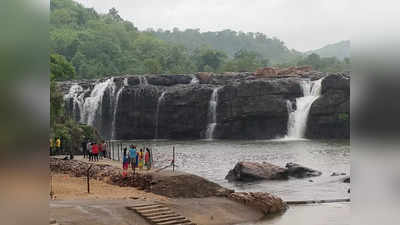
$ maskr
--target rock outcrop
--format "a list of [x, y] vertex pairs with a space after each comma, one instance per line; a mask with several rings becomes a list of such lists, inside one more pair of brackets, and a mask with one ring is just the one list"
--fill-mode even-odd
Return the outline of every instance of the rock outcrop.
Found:
[[[295, 68], [296, 72], [289, 76], [284, 75], [270, 76], [256, 76], [251, 73], [227, 73], [221, 74], [203, 73], [183, 75], [155, 75], [135, 76], [131, 75], [95, 80], [87, 80], [59, 82], [58, 86], [65, 95], [65, 106], [67, 115], [75, 120], [95, 126], [104, 138], [125, 139], [198, 139], [205, 138], [209, 120], [209, 102], [214, 89], [219, 88], [216, 112], [217, 118], [214, 133], [214, 138], [227, 139], [269, 139], [283, 136], [287, 134], [288, 112], [287, 101], [294, 102], [296, 98], [302, 96], [302, 90], [299, 84], [302, 79], [309, 79], [314, 80], [326, 76], [322, 83], [322, 96], [313, 103], [310, 111], [306, 136], [310, 138], [349, 138], [349, 85], [350, 81], [347, 75], [339, 74], [326, 74], [309, 70], [309, 68]], [[289, 68], [285, 73], [295, 70]], [[75, 89], [70, 88], [75, 85]]]
[[286, 165], [288, 176], [298, 178], [302, 178], [313, 177], [322, 175], [322, 172], [306, 167], [303, 166], [296, 163], [287, 163]]
[[350, 80], [347, 76], [340, 74], [332, 74], [325, 77], [322, 83], [321, 97], [314, 102], [311, 108], [307, 123], [306, 138], [350, 138]]
[[267, 193], [256, 192], [254, 193], [240, 192], [236, 192], [229, 195], [230, 199], [241, 203], [248, 206], [255, 208], [262, 211], [265, 215], [269, 215], [284, 212], [287, 208], [287, 206], [285, 202], [280, 198], [271, 194]]
[[235, 181], [250, 182], [260, 180], [285, 180], [290, 177], [299, 178], [305, 178], [319, 176], [323, 173], [322, 172], [294, 163], [287, 163], [285, 168], [280, 167], [266, 162], [261, 163], [251, 162], [238, 162], [232, 170], [230, 170], [225, 178], [229, 181]]
[[238, 162], [232, 170], [230, 170], [225, 178], [229, 181], [238, 181], [249, 182], [259, 180], [283, 180], [288, 179], [287, 169], [268, 163], [243, 162]]

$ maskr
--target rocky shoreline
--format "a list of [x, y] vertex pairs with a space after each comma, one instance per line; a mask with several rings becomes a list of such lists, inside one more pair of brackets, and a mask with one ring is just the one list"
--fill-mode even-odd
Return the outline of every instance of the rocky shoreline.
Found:
[[135, 176], [130, 176], [123, 179], [121, 169], [105, 164], [92, 164], [76, 160], [66, 160], [55, 158], [51, 158], [49, 163], [51, 172], [68, 174], [77, 177], [86, 177], [88, 168], [91, 166], [89, 175], [91, 179], [101, 180], [113, 185], [117, 185], [123, 187], [134, 187], [145, 191], [175, 199], [186, 198], [203, 198], [216, 197], [227, 198], [260, 211], [266, 215], [284, 212], [287, 208], [286, 203], [280, 198], [268, 193], [258, 193], [236, 192], [232, 190], [224, 188], [219, 185], [198, 176], [191, 174], [176, 172], [147, 172], [139, 173]]
[[213, 93], [217, 88], [215, 111], [215, 123], [212, 137], [219, 139], [268, 139], [285, 136], [288, 130], [288, 102], [295, 103], [297, 98], [302, 96], [303, 92], [300, 83], [305, 80], [317, 80], [322, 78], [321, 96], [312, 104], [307, 122], [306, 138], [349, 138], [349, 120], [350, 84], [349, 73], [324, 73], [313, 71], [301, 74], [284, 74], [273, 76], [257, 76], [251, 73], [236, 73], [214, 74], [206, 73], [175, 75], [148, 75], [140, 76], [130, 75], [106, 78], [98, 80], [87, 80], [59, 82], [58, 85], [65, 96], [67, 114], [76, 120], [95, 126], [105, 138], [122, 139], [202, 139], [206, 137], [212, 122], [210, 118], [210, 104]]

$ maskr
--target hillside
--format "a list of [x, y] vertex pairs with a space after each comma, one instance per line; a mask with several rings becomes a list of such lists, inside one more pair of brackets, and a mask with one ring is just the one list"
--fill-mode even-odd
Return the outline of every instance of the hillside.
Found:
[[228, 29], [215, 32], [202, 32], [198, 29], [188, 29], [181, 31], [176, 28], [171, 31], [168, 30], [164, 31], [160, 29], [156, 31], [150, 29], [148, 32], [165, 41], [176, 44], [181, 44], [188, 49], [191, 50], [204, 46], [210, 47], [226, 53], [228, 56], [233, 57], [235, 53], [243, 49], [250, 51], [253, 51], [268, 59], [272, 64], [280, 63], [284, 63], [289, 61], [293, 61], [296, 57], [301, 55], [301, 53], [293, 50], [289, 50], [282, 41], [276, 38], [271, 38], [262, 33], [256, 32], [258, 33], [249, 32], [245, 33], [240, 31], [238, 32]]
[[273, 66], [287, 67], [297, 65], [310, 65], [314, 68], [323, 71], [343, 71], [343, 63], [333, 58], [304, 57], [305, 55], [297, 51], [288, 49], [282, 41], [276, 38], [271, 38], [262, 33], [248, 33], [225, 30], [217, 32], [202, 32], [198, 29], [189, 29], [182, 31], [176, 28], [172, 31], [152, 30], [141, 31], [136, 28], [133, 22], [124, 20], [115, 8], [110, 9], [107, 13], [99, 13], [72, 0], [50, 0], [50, 47], [51, 75], [53, 80], [62, 80], [99, 78], [111, 75], [136, 74], [180, 74], [200, 72], [254, 72], [258, 67]]
[[315, 53], [321, 56], [322, 57], [335, 57], [341, 60], [343, 60], [345, 58], [349, 58], [350, 56], [350, 41], [348, 40], [344, 41], [342, 41], [332, 44], [330, 44], [318, 49], [306, 52], [307, 55], [314, 53]]

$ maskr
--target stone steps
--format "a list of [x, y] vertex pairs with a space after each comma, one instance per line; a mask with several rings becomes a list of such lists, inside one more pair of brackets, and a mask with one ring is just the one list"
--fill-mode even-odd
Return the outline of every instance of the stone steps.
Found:
[[191, 222], [191, 220], [187, 218], [176, 213], [166, 206], [161, 204], [155, 203], [138, 202], [135, 204], [125, 208], [129, 210], [134, 211], [140, 215], [152, 224], [155, 225], [196, 225], [195, 223]]

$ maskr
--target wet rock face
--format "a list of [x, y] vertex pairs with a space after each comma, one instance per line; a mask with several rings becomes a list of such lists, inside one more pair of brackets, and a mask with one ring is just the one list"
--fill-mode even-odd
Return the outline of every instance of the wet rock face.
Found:
[[253, 139], [261, 139], [274, 138], [285, 135], [287, 131], [287, 127], [288, 113], [286, 100], [301, 96], [301, 92], [300, 87], [295, 79], [280, 79], [278, 80], [250, 80], [225, 86], [219, 92], [218, 100], [217, 117], [218, 122], [215, 134], [216, 138]]
[[283, 180], [288, 179], [288, 174], [285, 168], [282, 168], [278, 166], [268, 163], [241, 162], [238, 162], [232, 170], [230, 170], [225, 178], [229, 181], [235, 181], [250, 182], [260, 180]]
[[231, 194], [227, 197], [230, 199], [251, 207], [255, 208], [262, 211], [265, 215], [269, 215], [277, 213], [281, 213], [285, 211], [287, 207], [286, 203], [280, 198], [271, 194], [263, 192], [257, 192], [253, 193], [249, 192], [236, 192]]
[[313, 177], [322, 175], [322, 172], [306, 167], [303, 166], [296, 163], [287, 163], [285, 167], [287, 168], [287, 172], [290, 177], [301, 178]]
[[314, 102], [311, 108], [307, 123], [306, 138], [350, 138], [350, 80], [346, 75], [338, 74], [333, 74], [324, 78], [322, 84], [321, 97]]
[[[219, 87], [216, 111], [217, 123], [214, 130], [214, 138], [225, 139], [267, 139], [281, 137], [287, 134], [288, 111], [287, 102], [303, 95], [299, 83], [300, 79], [317, 79], [326, 74], [317, 72], [299, 76], [263, 77], [256, 77], [251, 73], [200, 74], [194, 75], [162, 75], [128, 76], [114, 77], [115, 90], [106, 89], [102, 97], [93, 124], [105, 139], [110, 139], [114, 133], [114, 139], [153, 139], [156, 135], [160, 139], [199, 139], [204, 138], [210, 121], [209, 102], [214, 89]], [[306, 136], [310, 138], [337, 138], [349, 136], [349, 77], [341, 75], [334, 74], [326, 77], [322, 83], [322, 96], [315, 101], [310, 111]], [[67, 94], [72, 84], [79, 84], [84, 91], [84, 99], [90, 96], [96, 84], [108, 80], [105, 78], [100, 80], [88, 80], [61, 82], [58, 85], [63, 93]], [[66, 99], [66, 113], [77, 121], [81, 120], [78, 104], [70, 99]], [[196, 76], [197, 82], [192, 81]], [[163, 93], [163, 99], [159, 101]]]

